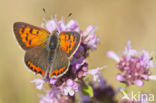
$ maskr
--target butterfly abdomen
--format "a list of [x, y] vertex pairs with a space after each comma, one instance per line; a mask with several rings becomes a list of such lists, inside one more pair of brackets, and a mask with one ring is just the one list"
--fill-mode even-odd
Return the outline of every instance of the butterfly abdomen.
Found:
[[48, 62], [49, 64], [53, 63], [54, 58], [55, 50], [50, 50], [48, 56]]

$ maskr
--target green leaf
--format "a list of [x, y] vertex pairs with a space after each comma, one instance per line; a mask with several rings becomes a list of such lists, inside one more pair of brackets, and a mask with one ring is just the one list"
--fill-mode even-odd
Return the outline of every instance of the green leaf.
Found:
[[126, 89], [127, 85], [128, 84], [122, 83], [121, 86], [123, 89], [121, 92], [123, 95], [126, 94], [128, 94], [127, 87]]
[[121, 87], [124, 88], [128, 87], [127, 86], [127, 84], [123, 83], [121, 83]]
[[121, 92], [123, 96], [128, 94], [128, 91], [126, 90], [121, 90]]
[[89, 85], [87, 85], [81, 89], [82, 93], [85, 95], [90, 96], [88, 97], [93, 97], [93, 90], [91, 86]]

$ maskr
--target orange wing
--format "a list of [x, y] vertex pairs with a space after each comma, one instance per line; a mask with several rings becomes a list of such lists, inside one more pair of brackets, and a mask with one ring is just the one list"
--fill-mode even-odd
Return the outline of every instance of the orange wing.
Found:
[[77, 49], [80, 43], [80, 34], [76, 32], [61, 32], [60, 35], [60, 43], [62, 50], [66, 52], [67, 56], [70, 57]]
[[14, 27], [13, 25], [15, 35], [21, 47], [25, 50], [29, 49], [30, 48], [41, 44], [45, 42], [47, 39], [50, 33], [46, 30], [42, 28], [31, 25], [26, 23], [21, 22], [18, 22], [14, 23]]

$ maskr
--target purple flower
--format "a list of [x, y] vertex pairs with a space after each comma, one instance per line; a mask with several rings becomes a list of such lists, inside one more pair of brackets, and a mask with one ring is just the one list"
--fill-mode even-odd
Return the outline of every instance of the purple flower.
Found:
[[46, 81], [43, 79], [36, 79], [32, 81], [31, 82], [31, 83], [35, 83], [36, 84], [36, 88], [40, 90], [43, 88], [43, 85]]
[[78, 72], [78, 78], [79, 78], [83, 77], [87, 75], [88, 68], [88, 64], [86, 63], [84, 63], [81, 69], [82, 70]]
[[116, 52], [111, 51], [107, 52], [107, 56], [115, 60], [118, 64], [117, 63], [117, 68], [122, 72], [116, 76], [116, 79], [129, 85], [131, 84], [135, 84], [139, 86], [143, 86], [144, 84], [143, 80], [149, 80], [151, 73], [149, 69], [154, 66], [154, 61], [153, 63], [152, 58], [148, 51], [142, 50], [142, 51], [139, 56], [139, 52], [133, 49], [132, 49], [130, 41], [129, 41], [123, 52], [123, 56], [120, 56], [115, 53]]
[[87, 73], [93, 76], [94, 81], [97, 81], [95, 80], [100, 81], [99, 70], [101, 70], [105, 67], [99, 67], [101, 68], [97, 67], [99, 68], [93, 69], [88, 71]]
[[64, 23], [64, 19], [63, 18], [60, 20], [58, 22], [56, 18], [53, 19], [53, 17], [51, 20], [45, 21], [46, 22], [41, 25], [42, 27], [47, 29], [48, 31], [52, 33], [53, 31], [57, 29], [59, 31], [57, 32], [68, 31], [73, 31], [80, 32], [80, 28], [77, 22], [73, 20], [71, 20], [66, 24]]
[[70, 101], [70, 97], [66, 96], [67, 95], [62, 95], [59, 91], [57, 92], [50, 92], [52, 91], [48, 92], [47, 93], [44, 97], [44, 95], [39, 95], [40, 99], [41, 97], [40, 103], [69, 103]]
[[51, 78], [49, 82], [51, 83], [49, 84], [54, 84], [58, 81], [57, 80], [56, 78]]
[[40, 103], [69, 103], [69, 100], [70, 102], [72, 98], [70, 97], [73, 96], [74, 96], [75, 92], [78, 92], [79, 88], [78, 89], [78, 84], [74, 81], [70, 79], [67, 80], [67, 81], [62, 84], [62, 85], [57, 87], [55, 86], [52, 87], [50, 91], [46, 91], [47, 94], [44, 96], [43, 95], [39, 95], [40, 99], [41, 97]]
[[79, 88], [77, 83], [74, 81], [70, 79], [69, 79], [61, 86], [61, 90], [62, 88], [65, 95], [67, 95], [74, 96], [75, 92], [78, 92]]
[[82, 38], [82, 42], [88, 46], [88, 47], [92, 49], [96, 49], [97, 45], [98, 42], [99, 44], [99, 39], [94, 35], [96, 31], [96, 28], [91, 25], [87, 27], [85, 32], [83, 32]]

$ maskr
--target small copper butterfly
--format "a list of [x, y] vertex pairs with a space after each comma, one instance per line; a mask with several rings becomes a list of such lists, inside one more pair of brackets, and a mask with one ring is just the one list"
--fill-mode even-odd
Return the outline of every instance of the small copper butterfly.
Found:
[[49, 75], [50, 78], [55, 77], [57, 78], [58, 77], [62, 76], [67, 71], [70, 64], [70, 60], [72, 56], [77, 49], [80, 43], [80, 34], [76, 32], [72, 31], [64, 31], [60, 33], [56, 30], [51, 33], [48, 31], [42, 28], [35, 26], [22, 22], [15, 22], [13, 26], [15, 36], [17, 40], [20, 45], [25, 51], [24, 61], [28, 68], [29, 68], [37, 74], [39, 73], [40, 74], [43, 76]]

